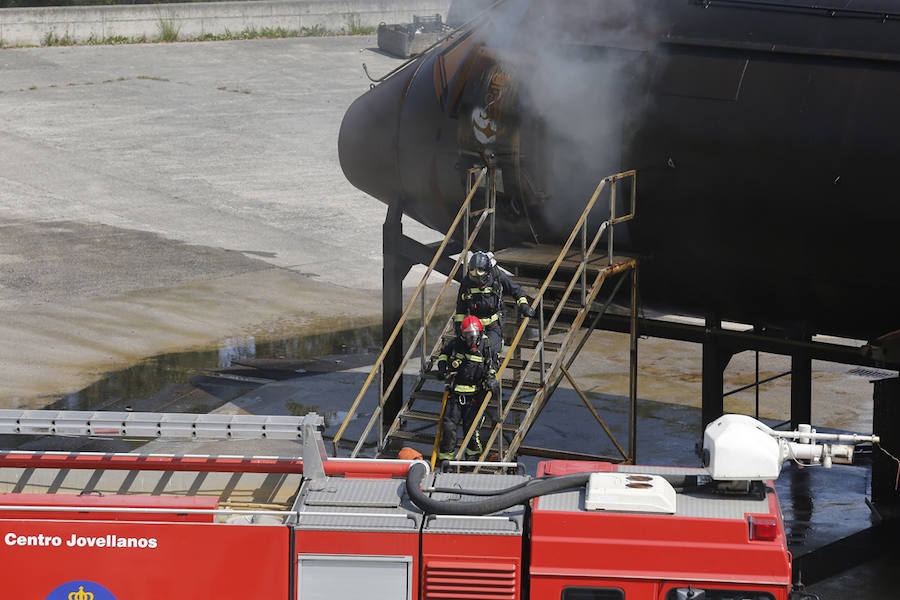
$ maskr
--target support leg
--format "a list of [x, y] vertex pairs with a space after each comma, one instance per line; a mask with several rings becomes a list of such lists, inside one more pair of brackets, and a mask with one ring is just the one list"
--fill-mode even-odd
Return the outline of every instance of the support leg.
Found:
[[[800, 424], [812, 424], [811, 405], [811, 380], [812, 376], [811, 367], [811, 358], [808, 352], [800, 350], [792, 353], [791, 388], [791, 429], [796, 430]], [[810, 335], [800, 338], [805, 341], [811, 341]]]
[[[402, 286], [405, 275], [409, 272], [411, 265], [401, 254], [400, 242], [402, 238], [402, 211], [397, 202], [389, 206], [383, 229], [383, 309], [382, 342], [386, 343], [403, 314]], [[403, 403], [403, 385], [401, 379], [388, 397], [384, 399], [384, 406], [381, 416], [382, 430], [386, 430], [391, 426]], [[399, 369], [403, 356], [402, 335], [398, 337], [385, 355], [383, 385], [387, 386]]]
[[[882, 446], [893, 451], [900, 442], [900, 419], [900, 377], [875, 381], [874, 392], [873, 433], [880, 436]], [[887, 455], [876, 448], [873, 452], [872, 481], [872, 497], [879, 511], [891, 516], [900, 515], [900, 491], [896, 489], [898, 469], [900, 465]]]
[[710, 316], [706, 317], [706, 326], [707, 334], [706, 339], [703, 343], [702, 364], [702, 392], [701, 425], [702, 429], [724, 413], [724, 371], [733, 354], [731, 350], [724, 345], [716, 334], [721, 328], [721, 320], [716, 316]]

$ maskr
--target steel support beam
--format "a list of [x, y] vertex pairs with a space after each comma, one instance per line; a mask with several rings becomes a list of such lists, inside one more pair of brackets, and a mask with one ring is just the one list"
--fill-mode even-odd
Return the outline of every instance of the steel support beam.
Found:
[[733, 354], [733, 350], [722, 340], [718, 334], [721, 330], [721, 321], [716, 315], [709, 315], [706, 319], [706, 337], [702, 343], [702, 386], [701, 431], [710, 423], [719, 417], [724, 413], [724, 371]]
[[[798, 347], [791, 355], [792, 362], [791, 377], [791, 429], [796, 430], [800, 424], [812, 424], [811, 403], [812, 391], [811, 387], [812, 371], [812, 360], [809, 351], [803, 347]], [[812, 342], [809, 336], [801, 336], [800, 342]]]
[[[398, 202], [389, 206], [383, 229], [383, 303], [382, 342], [385, 346], [402, 315], [405, 307], [402, 294], [403, 281], [413, 265], [420, 264], [426, 265], [431, 262], [437, 249], [440, 244], [423, 244], [403, 234], [402, 225], [402, 211]], [[382, 391], [384, 391], [399, 369], [404, 355], [401, 335], [387, 352], [383, 364]], [[389, 429], [401, 407], [404, 399], [402, 379], [385, 399], [381, 417], [382, 431]], [[435, 265], [434, 270], [446, 276], [452, 271], [455, 262], [447, 256], [461, 251], [462, 245], [452, 239], [444, 255]], [[457, 271], [456, 279], [461, 281], [464, 274], [464, 268]]]
[[638, 317], [639, 295], [638, 278], [638, 267], [636, 263], [631, 272], [631, 311], [630, 320], [629, 385], [629, 460], [631, 464], [637, 463], [636, 451], [637, 439], [637, 400], [638, 394], [637, 390], [638, 378]]
[[[899, 447], [900, 441], [900, 377], [874, 381], [873, 433], [880, 436], [882, 447], [893, 450]], [[872, 498], [878, 510], [886, 516], [900, 516], [900, 492], [896, 487], [897, 482], [898, 464], [891, 457], [875, 448], [873, 452], [872, 475]]]
[[[892, 358], [895, 362], [887, 362], [871, 355], [866, 346], [858, 347], [822, 342], [800, 340], [749, 331], [736, 331], [724, 329], [709, 330], [705, 326], [643, 318], [638, 319], [638, 335], [680, 341], [703, 343], [711, 338], [719, 339], [727, 343], [734, 353], [746, 350], [758, 350], [762, 352], [789, 356], [800, 350], [808, 351], [810, 359], [877, 368], [897, 369], [900, 365], [900, 354]], [[604, 314], [597, 325], [597, 329], [626, 333], [630, 332], [630, 317], [625, 315]]]
[[[409, 271], [412, 265], [402, 252], [401, 241], [403, 237], [402, 228], [402, 210], [398, 201], [389, 206], [383, 228], [383, 284], [382, 343], [386, 345], [393, 331], [403, 315], [404, 306], [402, 288], [404, 278]], [[403, 357], [402, 335], [397, 338], [387, 352], [383, 363], [382, 392], [386, 389], [389, 383], [400, 368]], [[382, 430], [387, 430], [393, 422], [403, 403], [403, 383], [401, 378], [388, 397], [384, 397], [384, 405], [381, 415]]]

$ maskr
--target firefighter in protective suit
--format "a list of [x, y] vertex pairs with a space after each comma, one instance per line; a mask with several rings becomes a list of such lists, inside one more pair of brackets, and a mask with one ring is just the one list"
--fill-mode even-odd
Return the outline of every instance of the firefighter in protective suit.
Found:
[[[439, 378], [444, 381], [452, 374], [441, 424], [441, 434], [438, 456], [439, 460], [452, 460], [456, 451], [458, 425], [462, 422], [464, 432], [469, 431], [489, 388], [493, 394], [499, 393], [499, 385], [496, 378], [497, 356], [484, 334], [482, 323], [476, 316], [468, 316], [462, 321], [460, 334], [443, 346], [437, 362]], [[464, 452], [468, 458], [478, 457], [483, 450], [477, 428]]]
[[502, 345], [502, 331], [504, 320], [502, 298], [506, 292], [516, 299], [518, 310], [522, 316], [534, 317], [535, 313], [521, 287], [496, 266], [496, 262], [490, 254], [483, 252], [475, 252], [469, 259], [467, 274], [459, 288], [455, 315], [456, 331], [460, 333], [460, 325], [467, 316], [472, 315], [479, 318], [484, 328], [484, 334], [489, 340], [494, 352], [499, 355]]

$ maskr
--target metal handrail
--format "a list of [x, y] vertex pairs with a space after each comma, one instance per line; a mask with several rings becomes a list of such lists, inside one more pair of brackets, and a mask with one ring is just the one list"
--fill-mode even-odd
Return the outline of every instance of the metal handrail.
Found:
[[[468, 230], [471, 201], [488, 172], [487, 167], [470, 170], [470, 174], [477, 171], [479, 175], [468, 191], [467, 195], [436, 252], [397, 323], [350, 408], [346, 417], [338, 431], [332, 439], [333, 454], [337, 455], [338, 445], [348, 425], [355, 415], [361, 401], [376, 375], [381, 373], [386, 355], [400, 334], [420, 293], [424, 293], [425, 284], [445, 251], [461, 221], [466, 229], [465, 244], [440, 292], [411, 344], [409, 349], [414, 350], [445, 292], [484, 222], [489, 214], [493, 215], [493, 210], [482, 213], [471, 234]], [[411, 355], [409, 350], [386, 390], [379, 390], [379, 403], [353, 453], [354, 457], [373, 426], [376, 416], [380, 414], [383, 407], [383, 398], [390, 393], [402, 376], [403, 368]]]
[[[636, 211], [636, 170], [630, 170], [605, 177], [597, 186], [559, 254], [531, 304], [532, 308], [543, 309], [543, 297], [578, 234], [582, 235], [582, 255], [581, 260], [551, 318], [539, 331], [540, 336], [531, 358], [521, 372], [519, 380], [503, 409], [498, 422], [493, 429], [488, 441], [484, 446], [480, 459], [483, 460], [503, 426], [525, 382], [525, 378], [542, 352], [545, 338], [552, 329], [576, 283], [580, 279], [582, 284], [583, 312], [592, 303], [600, 286], [605, 279], [607, 272], [616, 272], [624, 269], [612, 267], [613, 251], [613, 225], [633, 219]], [[610, 218], [601, 224], [590, 245], [586, 246], [586, 234], [588, 217], [600, 194], [608, 183], [612, 184], [610, 199]], [[599, 272], [592, 288], [593, 293], [588, 297], [586, 286], [586, 279], [583, 275], [587, 270], [587, 264], [605, 231], [609, 231], [608, 241], [609, 267]], [[630, 213], [616, 217], [616, 184], [627, 177], [632, 179]], [[492, 394], [489, 390], [455, 457], [460, 458], [479, 425]], [[507, 366], [530, 320], [527, 316], [522, 321], [513, 340], [508, 348], [503, 362], [497, 372], [498, 380]], [[546, 389], [546, 382], [553, 380], [561, 358], [565, 353], [570, 336], [566, 336], [561, 346], [541, 389]], [[543, 358], [540, 366], [543, 370]]]
[[[487, 217], [487, 213], [483, 213], [476, 224], [471, 235], [467, 239], [466, 244], [456, 261], [426, 317], [423, 317], [423, 323], [417, 331], [388, 386], [379, 391], [379, 401], [350, 456], [352, 459], [357, 456], [376, 421], [381, 414], [383, 407], [383, 398], [389, 396], [403, 375], [403, 370], [417, 348], [419, 340], [424, 338], [424, 333], [445, 293], [453, 279], [467, 252]], [[410, 300], [410, 305], [416, 300], [415, 296]], [[422, 373], [426, 372], [425, 364], [422, 366]], [[380, 364], [379, 370], [383, 369]]]
[[[587, 314], [587, 307], [592, 304], [600, 288], [605, 281], [607, 276], [621, 272], [634, 267], [636, 260], [629, 259], [614, 266], [608, 267], [598, 273], [592, 286], [587, 305], [581, 309], [562, 343], [560, 349], [551, 366], [551, 374], [555, 375], [557, 370], [562, 367], [562, 360], [575, 331], [583, 322]], [[545, 385], [535, 395], [525, 419], [525, 425], [529, 426], [536, 418], [538, 411], [534, 407], [539, 407], [546, 400], [549, 387]], [[512, 451], [512, 442], [507, 452], [508, 456]], [[516, 435], [523, 429], [521, 425]]]

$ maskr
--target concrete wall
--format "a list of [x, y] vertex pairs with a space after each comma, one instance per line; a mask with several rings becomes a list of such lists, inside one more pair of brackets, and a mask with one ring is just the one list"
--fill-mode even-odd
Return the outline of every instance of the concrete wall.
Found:
[[450, 0], [262, 0], [254, 1], [75, 7], [29, 8], [0, 8], [0, 43], [6, 46], [39, 45], [50, 36], [61, 38], [67, 37], [77, 42], [100, 41], [116, 36], [151, 40], [159, 38], [164, 24], [179, 30], [179, 39], [192, 39], [205, 34], [236, 34], [246, 29], [281, 28], [292, 31], [320, 27], [330, 31], [348, 31], [353, 23], [360, 26], [377, 26], [380, 22], [393, 23], [411, 22], [414, 15], [441, 15], [446, 18]]

